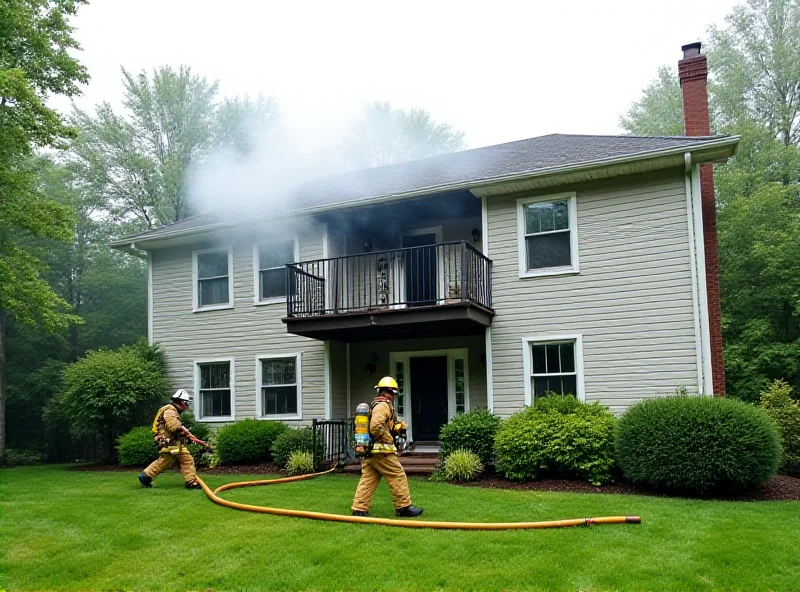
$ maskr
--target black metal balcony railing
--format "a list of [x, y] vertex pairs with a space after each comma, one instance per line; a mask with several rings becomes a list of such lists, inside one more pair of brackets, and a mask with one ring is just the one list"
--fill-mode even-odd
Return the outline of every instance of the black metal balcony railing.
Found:
[[297, 318], [359, 312], [369, 312], [439, 305], [475, 303], [491, 311], [492, 300], [491, 281], [491, 261], [466, 242], [456, 242], [435, 245], [414, 247], [287, 264], [287, 317]]

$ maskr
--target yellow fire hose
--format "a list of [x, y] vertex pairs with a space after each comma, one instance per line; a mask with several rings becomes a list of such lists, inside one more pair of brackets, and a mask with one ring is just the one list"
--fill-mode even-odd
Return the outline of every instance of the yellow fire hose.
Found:
[[393, 527], [456, 530], [520, 530], [583, 526], [595, 524], [639, 524], [642, 520], [637, 516], [616, 516], [533, 522], [515, 522], [481, 523], [422, 521], [416, 521], [353, 516], [258, 506], [227, 501], [219, 497], [217, 493], [228, 490], [238, 488], [278, 484], [299, 481], [313, 478], [333, 472], [335, 468], [317, 473], [292, 477], [231, 483], [223, 485], [212, 491], [199, 476], [197, 480], [210, 500], [222, 506], [245, 511], [301, 518], [351, 523], [376, 524]]

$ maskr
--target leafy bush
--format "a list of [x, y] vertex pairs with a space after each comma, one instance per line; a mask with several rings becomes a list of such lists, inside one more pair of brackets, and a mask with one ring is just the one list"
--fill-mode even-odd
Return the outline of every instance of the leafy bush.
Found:
[[474, 451], [466, 449], [457, 449], [448, 455], [444, 460], [443, 471], [448, 481], [462, 482], [473, 481], [483, 470], [483, 466], [478, 455]]
[[118, 439], [117, 449], [120, 466], [143, 467], [148, 465], [159, 456], [158, 450], [154, 443], [152, 431], [150, 427], [136, 427]]
[[644, 401], [631, 407], [619, 421], [615, 439], [618, 463], [625, 476], [633, 482], [647, 485], [664, 491], [702, 495], [735, 493], [760, 485], [775, 474], [780, 456], [778, 431], [774, 423], [762, 410], [740, 401], [702, 397], [671, 397]]
[[79, 360], [65, 369], [64, 376], [65, 392], [60, 402], [61, 412], [70, 422], [71, 432], [76, 436], [100, 436], [104, 442], [107, 462], [111, 460], [116, 439], [133, 427], [151, 423], [154, 410], [169, 390], [169, 384], [164, 375], [158, 348], [122, 347], [117, 351], [103, 350], [89, 352], [85, 358]]
[[290, 454], [289, 458], [285, 466], [290, 475], [308, 474], [314, 472], [314, 460], [311, 452], [296, 450]]
[[[313, 439], [313, 429], [309, 427], [301, 428], [290, 428], [283, 432], [276, 438], [272, 448], [272, 455], [275, 463], [281, 466], [285, 466], [293, 452], [300, 451], [312, 453]], [[322, 453], [322, 441], [317, 442], [317, 456], [320, 457]]]
[[6, 449], [6, 459], [8, 466], [28, 466], [40, 464], [45, 461], [45, 455], [39, 451], [28, 449]]
[[768, 389], [761, 393], [761, 406], [770, 418], [777, 424], [780, 435], [782, 449], [779, 470], [782, 474], [793, 476], [800, 476], [800, 403], [792, 399], [792, 388], [788, 383], [776, 379]]
[[495, 441], [497, 455], [496, 468], [504, 477], [515, 480], [535, 479], [548, 474], [585, 479], [596, 485], [612, 481], [614, 466], [614, 445], [613, 434], [615, 419], [608, 409], [596, 403], [589, 405], [581, 403], [573, 397], [552, 396], [539, 399], [534, 407], [526, 409], [516, 414], [503, 423], [498, 432]]
[[284, 424], [276, 421], [261, 421], [253, 419], [245, 419], [245, 420], [230, 424], [218, 430], [218, 441], [216, 449], [221, 464], [242, 464], [250, 462], [261, 462], [269, 460], [274, 441], [277, 437], [289, 428]]
[[500, 417], [491, 413], [486, 409], [477, 409], [455, 417], [443, 427], [440, 434], [441, 448], [441, 457], [445, 458], [456, 450], [464, 449], [473, 451], [484, 464], [491, 462], [494, 449], [494, 440], [501, 423]]

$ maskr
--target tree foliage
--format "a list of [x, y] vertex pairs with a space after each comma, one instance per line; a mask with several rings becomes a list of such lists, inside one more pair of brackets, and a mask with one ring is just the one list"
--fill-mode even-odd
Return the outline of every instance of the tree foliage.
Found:
[[657, 77], [644, 89], [642, 98], [632, 105], [627, 115], [620, 118], [620, 126], [630, 134], [644, 136], [648, 135], [667, 136], [683, 135], [682, 95], [680, 87], [675, 70], [663, 65], [658, 71]]
[[82, 0], [7, 0], [0, 4], [0, 160], [0, 464], [5, 463], [5, 350], [6, 322], [9, 315], [18, 322], [40, 326], [50, 331], [65, 327], [79, 319], [68, 313], [68, 303], [56, 294], [42, 277], [45, 271], [44, 263], [25, 247], [31, 237], [65, 241], [71, 239], [71, 217], [69, 209], [54, 202], [38, 190], [30, 159], [35, 149], [45, 147], [62, 148], [74, 132], [62, 122], [58, 114], [46, 106], [45, 101], [50, 94], [73, 96], [78, 93], [78, 84], [88, 82], [86, 70], [69, 52], [80, 48], [73, 38], [69, 18], [74, 16]]
[[254, 146], [253, 130], [255, 122], [273, 126], [277, 120], [277, 107], [270, 98], [217, 100], [218, 84], [192, 72], [191, 68], [183, 66], [176, 70], [168, 66], [155, 69], [151, 75], [143, 71], [135, 75], [122, 68], [124, 114], [118, 113], [107, 103], [100, 104], [92, 114], [76, 109], [72, 121], [80, 132], [71, 152], [71, 162], [81, 183], [106, 204], [111, 215], [121, 221], [134, 221], [140, 229], [149, 229], [181, 220], [195, 213], [188, 194], [187, 174], [191, 165], [203, 159], [214, 148], [225, 147], [244, 155]]
[[464, 132], [454, 130], [450, 124], [436, 122], [427, 111], [417, 108], [405, 110], [392, 108], [390, 102], [376, 102], [367, 106], [361, 119], [356, 121], [350, 135], [343, 143], [340, 149], [342, 155], [352, 168], [360, 169], [391, 164], [461, 150], [465, 147]]

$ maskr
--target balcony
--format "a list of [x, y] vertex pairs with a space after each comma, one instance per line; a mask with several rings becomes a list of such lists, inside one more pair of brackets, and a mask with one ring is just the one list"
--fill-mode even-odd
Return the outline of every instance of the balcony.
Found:
[[491, 283], [491, 261], [466, 242], [424, 245], [296, 263], [287, 265], [287, 315], [283, 320], [290, 333], [318, 339], [351, 342], [381, 338], [392, 339], [481, 333], [490, 324], [493, 317]]

